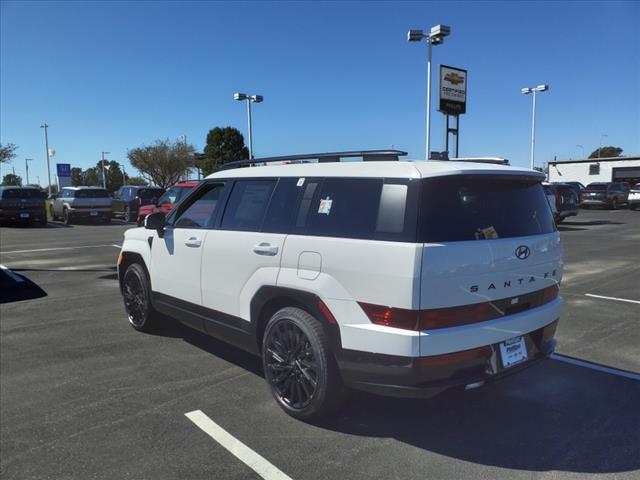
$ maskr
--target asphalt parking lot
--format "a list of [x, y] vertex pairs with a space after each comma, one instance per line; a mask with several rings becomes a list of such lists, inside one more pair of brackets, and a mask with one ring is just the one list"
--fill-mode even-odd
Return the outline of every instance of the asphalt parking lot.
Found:
[[[170, 479], [237, 479], [261, 477], [184, 415], [199, 410], [236, 439], [261, 456], [260, 465], [269, 465], [264, 478], [320, 479], [493, 478], [583, 478], [594, 473], [610, 478], [640, 478], [640, 211], [582, 210], [579, 216], [561, 225], [566, 266], [561, 292], [567, 302], [557, 334], [559, 356], [506, 379], [473, 391], [448, 393], [429, 400], [403, 400], [357, 393], [337, 417], [312, 426], [286, 416], [273, 400], [265, 384], [258, 359], [187, 328], [172, 324], [154, 336], [135, 332], [125, 319], [114, 266], [126, 225], [115, 222], [109, 226], [49, 224], [47, 228], [3, 227], [0, 231], [0, 262], [39, 286], [47, 296], [0, 305], [0, 474], [3, 479], [41, 478]], [[230, 447], [242, 452], [240, 443]]]

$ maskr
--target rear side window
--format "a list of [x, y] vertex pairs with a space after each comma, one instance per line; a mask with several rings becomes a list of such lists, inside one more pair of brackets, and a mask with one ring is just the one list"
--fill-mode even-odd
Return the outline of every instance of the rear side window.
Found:
[[382, 179], [356, 178], [326, 178], [319, 187], [313, 182], [309, 182], [302, 198], [295, 227], [302, 228], [304, 233], [321, 236], [359, 238], [374, 238], [378, 216], [378, 208], [382, 187]]
[[137, 193], [137, 196], [144, 199], [158, 198], [159, 197], [163, 194], [163, 190], [161, 189], [151, 189], [145, 188], [143, 189], [139, 189]]
[[263, 232], [276, 233], [288, 233], [295, 214], [296, 199], [301, 188], [296, 184], [299, 182], [298, 178], [281, 178], [278, 182], [270, 203], [261, 229]]
[[227, 230], [259, 231], [261, 226], [264, 215], [272, 193], [276, 183], [275, 180], [244, 180], [240, 181], [236, 181], [232, 191], [223, 216], [221, 228]]
[[430, 243], [474, 240], [490, 238], [506, 238], [544, 234], [556, 231], [555, 224], [541, 184], [525, 178], [515, 178], [511, 176], [486, 176], [482, 175], [466, 176], [461, 175], [428, 179], [424, 180], [420, 209], [419, 241]]

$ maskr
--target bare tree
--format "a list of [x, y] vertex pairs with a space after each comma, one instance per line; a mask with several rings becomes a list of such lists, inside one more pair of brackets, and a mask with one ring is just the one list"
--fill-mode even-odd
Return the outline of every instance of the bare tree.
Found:
[[9, 143], [4, 145], [0, 144], [0, 163], [7, 163], [17, 156], [16, 155], [15, 151], [18, 147], [11, 143]]

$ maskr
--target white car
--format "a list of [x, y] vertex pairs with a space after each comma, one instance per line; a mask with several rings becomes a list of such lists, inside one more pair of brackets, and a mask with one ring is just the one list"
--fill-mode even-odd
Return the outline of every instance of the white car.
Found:
[[640, 183], [637, 183], [630, 189], [628, 197], [629, 208], [634, 210], [640, 207]]
[[[266, 380], [278, 405], [295, 418], [312, 419], [329, 413], [339, 406], [350, 388], [397, 396], [428, 397], [454, 386], [474, 386], [522, 369], [549, 356], [555, 347], [555, 332], [562, 302], [557, 290], [563, 271], [562, 246], [541, 183], [544, 175], [528, 169], [462, 161], [399, 161], [397, 151], [370, 151], [295, 156], [237, 162], [208, 177], [165, 218], [160, 212], [147, 217], [144, 228], [127, 230], [118, 262], [118, 274], [130, 325], [145, 332], [158, 326], [159, 312], [262, 357]], [[339, 161], [357, 155], [364, 161]]]

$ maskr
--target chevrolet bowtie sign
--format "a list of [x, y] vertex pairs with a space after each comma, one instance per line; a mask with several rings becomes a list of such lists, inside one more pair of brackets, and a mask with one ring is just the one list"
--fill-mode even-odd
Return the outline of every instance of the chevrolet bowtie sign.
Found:
[[467, 70], [465, 70], [443, 65], [440, 65], [440, 96], [439, 111], [451, 115], [457, 115], [466, 113]]

